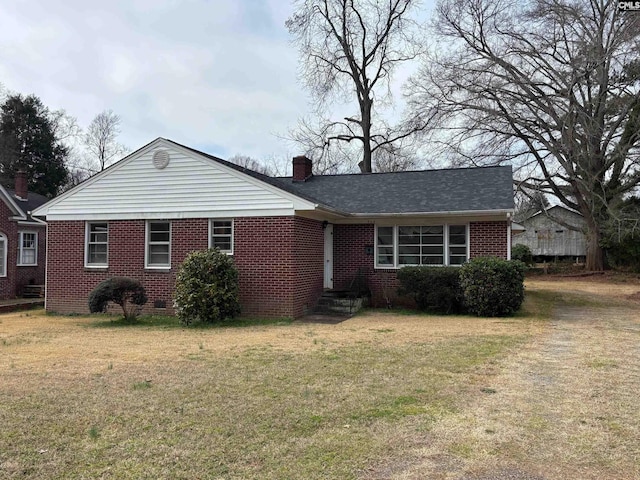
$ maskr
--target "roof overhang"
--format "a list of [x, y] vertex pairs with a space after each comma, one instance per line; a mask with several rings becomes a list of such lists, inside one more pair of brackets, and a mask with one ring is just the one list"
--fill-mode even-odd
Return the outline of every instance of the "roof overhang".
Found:
[[348, 216], [357, 217], [377, 218], [400, 217], [432, 217], [455, 216], [505, 216], [505, 218], [510, 218], [514, 211], [513, 209], [502, 209], [500, 210], [478, 210], [456, 211], [421, 212], [406, 212], [384, 213], [361, 213], [351, 214]]

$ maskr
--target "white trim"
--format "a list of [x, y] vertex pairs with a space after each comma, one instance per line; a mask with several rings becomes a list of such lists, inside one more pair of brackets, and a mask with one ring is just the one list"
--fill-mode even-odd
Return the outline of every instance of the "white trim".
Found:
[[334, 258], [333, 251], [333, 238], [334, 240], [333, 231], [333, 224], [329, 223], [325, 225], [323, 236], [324, 236], [323, 249], [324, 253], [323, 258], [324, 262], [323, 277], [323, 288], [328, 289], [333, 289], [334, 285], [333, 281], [334, 273], [334, 266], [333, 262]]
[[[464, 226], [466, 239], [466, 259], [469, 260], [470, 256], [470, 224], [465, 222], [455, 223], [457, 222], [450, 222], [446, 223], [433, 224], [427, 223], [420, 223], [412, 225], [383, 225], [374, 224], [374, 269], [395, 270], [410, 266], [460, 266], [460, 264], [450, 264], [449, 244], [450, 226]], [[399, 264], [399, 226], [443, 226], [443, 264], [433, 265], [417, 265]], [[378, 264], [378, 238], [377, 231], [379, 227], [393, 229], [393, 265], [382, 265]]]
[[44, 276], [45, 274], [44, 290], [45, 296], [44, 301], [44, 305], [45, 311], [47, 311], [48, 297], [48, 281], [47, 283], [48, 270], [49, 248], [48, 225], [48, 223], [45, 227], [45, 267]]
[[[109, 223], [104, 221], [85, 221], [85, 242], [84, 267], [94, 269], [104, 269], [108, 268], [109, 262]], [[105, 264], [93, 264], [89, 263], [89, 252], [90, 230], [90, 226], [93, 224], [107, 224], [107, 243], [106, 241], [107, 248], [107, 260]]]
[[490, 215], [507, 215], [513, 213], [514, 209], [497, 209], [495, 210], [477, 210], [455, 211], [423, 212], [410, 212], [388, 213], [355, 213], [350, 215], [354, 217], [367, 217], [375, 219], [377, 218], [394, 217], [419, 216], [420, 217], [445, 216], [464, 216], [469, 215], [473, 216]]
[[28, 220], [18, 220], [18, 225], [22, 225], [36, 227], [43, 227], [47, 225], [46, 222], [36, 219], [34, 219], [30, 221]]
[[209, 210], [174, 212], [161, 211], [157, 212], [121, 213], [100, 213], [84, 214], [80, 213], [76, 214], [51, 214], [47, 215], [47, 221], [57, 221], [61, 220], [102, 221], [127, 220], [164, 220], [168, 218], [175, 219], [214, 218], [218, 218], [222, 219], [234, 217], [260, 217], [283, 216], [295, 216], [295, 209], [270, 209], [250, 211], [227, 210], [223, 212], [213, 212]]
[[511, 260], [511, 255], [512, 239], [511, 222], [509, 222], [507, 226], [507, 260]]
[[7, 237], [4, 233], [0, 233], [0, 242], [4, 242], [4, 247], [3, 256], [0, 260], [0, 266], [1, 264], [3, 268], [3, 272], [4, 273], [0, 274], [0, 278], [4, 278], [7, 277], [7, 271], [8, 263], [7, 265], [8, 251], [8, 239]]
[[5, 202], [8, 206], [16, 215], [16, 219], [26, 220], [26, 216], [24, 211], [19, 207], [12, 197], [1, 184], [0, 187], [0, 194]]
[[[164, 220], [149, 220], [145, 222], [145, 269], [160, 270], [171, 270], [171, 261], [172, 239], [172, 220], [162, 219]], [[149, 242], [150, 224], [153, 223], [169, 223], [168, 261], [168, 265], [149, 265]]]
[[231, 221], [231, 251], [220, 250], [220, 252], [229, 255], [233, 255], [234, 249], [234, 231], [235, 227], [233, 218], [210, 218], [208, 222], [208, 244], [209, 248], [213, 248], [213, 244], [212, 240], [213, 230], [212, 225], [214, 221]]
[[[18, 232], [18, 253], [17, 266], [24, 266], [33, 267], [38, 266], [38, 231], [22, 230]], [[34, 242], [34, 263], [22, 263], [23, 253], [23, 234], [31, 234], [35, 235]]]

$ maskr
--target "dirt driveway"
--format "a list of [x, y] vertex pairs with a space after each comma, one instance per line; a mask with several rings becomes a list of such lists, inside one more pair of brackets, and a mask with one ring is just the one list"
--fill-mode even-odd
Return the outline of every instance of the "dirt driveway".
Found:
[[415, 464], [392, 477], [399, 479], [562, 479], [640, 479], [640, 303], [628, 300], [639, 295], [640, 285], [615, 285], [592, 282], [528, 282], [528, 292], [546, 291], [567, 292], [574, 297], [572, 301], [555, 307], [548, 328], [502, 364], [494, 376], [487, 376], [487, 383], [459, 414], [446, 419], [433, 430], [433, 443], [414, 452]]

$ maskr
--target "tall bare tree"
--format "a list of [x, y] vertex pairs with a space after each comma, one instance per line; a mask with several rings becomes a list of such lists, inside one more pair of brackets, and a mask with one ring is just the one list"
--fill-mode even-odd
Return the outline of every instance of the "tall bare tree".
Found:
[[[412, 129], [393, 128], [376, 118], [376, 106], [389, 98], [389, 82], [394, 71], [398, 65], [417, 56], [418, 49], [412, 36], [416, 25], [410, 16], [418, 0], [298, 0], [296, 12], [287, 20], [286, 25], [298, 44], [302, 61], [302, 80], [311, 93], [320, 120], [317, 128], [311, 128], [309, 123], [303, 123], [297, 132], [292, 135], [293, 139], [304, 145], [316, 157], [337, 143], [357, 144], [361, 155], [360, 168], [362, 172], [371, 172], [376, 151], [392, 144], [398, 144], [412, 135]], [[338, 121], [324, 117], [323, 110], [334, 99], [353, 100], [355, 96], [358, 106], [358, 114]]]
[[121, 155], [126, 152], [126, 148], [116, 140], [120, 132], [120, 117], [111, 110], [105, 110], [94, 117], [87, 130], [85, 137], [85, 144], [87, 149], [96, 165], [95, 171], [102, 171]]
[[412, 106], [417, 113], [437, 119], [438, 128], [431, 131], [432, 138], [444, 142], [461, 158], [475, 164], [510, 162], [520, 169], [519, 177], [524, 187], [535, 187], [558, 198], [564, 205], [580, 211], [586, 220], [588, 241], [587, 268], [597, 270], [604, 268], [600, 226], [606, 221], [610, 206], [637, 186], [640, 180], [639, 158], [640, 128], [640, 15], [618, 11], [618, 1], [606, 0], [441, 0], [434, 23], [439, 49], [431, 54], [422, 71], [412, 82]]

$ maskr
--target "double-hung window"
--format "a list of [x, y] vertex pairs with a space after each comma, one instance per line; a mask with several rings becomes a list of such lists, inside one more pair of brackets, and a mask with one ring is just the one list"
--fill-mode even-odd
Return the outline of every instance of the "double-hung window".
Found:
[[217, 247], [221, 252], [233, 255], [233, 220], [227, 219], [212, 219], [210, 222], [210, 247], [212, 248]]
[[376, 226], [376, 256], [375, 263], [377, 268], [398, 268], [404, 266], [427, 266], [460, 265], [468, 260], [468, 225], [448, 225], [424, 225]]
[[108, 222], [88, 222], [86, 225], [86, 232], [85, 265], [88, 267], [108, 267]]
[[171, 234], [171, 223], [168, 221], [148, 221], [146, 230], [146, 254], [145, 256], [147, 268], [170, 268]]
[[37, 265], [37, 250], [38, 236], [37, 232], [19, 232], [18, 266], [33, 266]]

